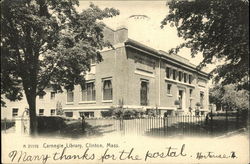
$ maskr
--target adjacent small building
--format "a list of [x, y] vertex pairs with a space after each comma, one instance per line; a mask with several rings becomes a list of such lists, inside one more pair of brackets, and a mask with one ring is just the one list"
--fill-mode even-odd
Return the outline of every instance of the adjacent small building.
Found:
[[[102, 112], [122, 105], [123, 108], [149, 110], [158, 110], [160, 115], [164, 115], [164, 113], [173, 114], [177, 112], [188, 113], [194, 110], [198, 102], [200, 105], [200, 111], [204, 112], [208, 111], [209, 100], [208, 97], [208, 82], [209, 78], [207, 73], [196, 69], [196, 66], [192, 64], [186, 59], [177, 55], [171, 55], [163, 51], [154, 49], [137, 41], [133, 40], [128, 37], [128, 29], [124, 27], [114, 30], [107, 27], [104, 31], [105, 39], [109, 40], [113, 45], [114, 49], [104, 49], [101, 53], [104, 61], [98, 63], [92, 62], [91, 67], [91, 71], [86, 74], [86, 85], [84, 90], [79, 86], [75, 86], [74, 91], [66, 91], [62, 93], [56, 93], [48, 88], [46, 96], [37, 98], [37, 115], [56, 115], [56, 111], [60, 106], [67, 117], [78, 118], [83, 114], [87, 117], [102, 117]], [[10, 118], [22, 115], [23, 111], [28, 107], [25, 97], [24, 100], [17, 102], [6, 102], [7, 107], [1, 110], [2, 117]]]

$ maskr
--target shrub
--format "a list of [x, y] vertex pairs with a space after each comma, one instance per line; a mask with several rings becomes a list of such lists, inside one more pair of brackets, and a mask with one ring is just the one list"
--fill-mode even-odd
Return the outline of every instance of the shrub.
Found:
[[147, 108], [146, 113], [148, 116], [153, 116], [153, 118], [156, 114], [156, 111], [153, 109], [148, 109]]
[[3, 119], [5, 120], [1, 120], [1, 130], [6, 130], [14, 126], [15, 125], [15, 121], [11, 120]]
[[112, 117], [113, 110], [110, 110], [106, 111], [101, 111], [101, 116], [104, 117]]
[[112, 110], [112, 115], [116, 117], [114, 118], [122, 118], [124, 110], [123, 108], [116, 108]]
[[200, 107], [202, 105], [198, 102], [197, 101], [196, 106]]
[[54, 132], [60, 130], [65, 127], [66, 127], [65, 119], [61, 117], [55, 116], [48, 116], [50, 117], [44, 116], [39, 116], [37, 117], [38, 125], [38, 131], [39, 133], [48, 132]]
[[180, 101], [179, 100], [175, 100], [174, 103], [176, 105], [180, 105]]

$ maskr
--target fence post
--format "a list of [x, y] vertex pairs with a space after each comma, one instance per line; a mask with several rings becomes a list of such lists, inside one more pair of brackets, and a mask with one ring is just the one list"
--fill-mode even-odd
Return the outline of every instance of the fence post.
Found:
[[226, 109], [226, 132], [228, 132], [228, 109]]
[[213, 113], [211, 109], [211, 112], [210, 117], [211, 115], [210, 121], [211, 119], [210, 128], [211, 134], [213, 134]]
[[[167, 125], [166, 124], [167, 116], [165, 117], [163, 117], [164, 130], [164, 136], [166, 136], [166, 126], [169, 126]], [[167, 123], [168, 125], [168, 122]]]
[[81, 115], [82, 121], [82, 130], [84, 133], [84, 124], [85, 120], [84, 115]]
[[4, 126], [5, 132], [6, 134], [7, 124], [7, 118], [5, 118], [4, 121]]
[[236, 120], [236, 127], [238, 130], [239, 126], [239, 109], [237, 109]]

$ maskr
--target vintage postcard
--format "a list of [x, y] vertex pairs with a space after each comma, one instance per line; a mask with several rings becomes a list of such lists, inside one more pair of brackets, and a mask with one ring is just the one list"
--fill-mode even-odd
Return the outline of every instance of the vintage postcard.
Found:
[[2, 163], [39, 163], [43, 164], [58, 163], [139, 163], [206, 163], [245, 164], [249, 163], [249, 53], [249, 0], [200, 0], [132, 1], [121, 1], [41, 0], [1, 0], [1, 137], [1, 155]]

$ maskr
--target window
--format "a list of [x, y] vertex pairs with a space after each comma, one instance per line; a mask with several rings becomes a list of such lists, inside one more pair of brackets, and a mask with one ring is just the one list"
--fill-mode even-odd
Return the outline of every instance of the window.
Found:
[[204, 107], [204, 92], [200, 92], [200, 99], [201, 109], [205, 108]]
[[179, 81], [182, 81], [182, 78], [183, 74], [180, 70], [179, 72]]
[[166, 70], [166, 77], [169, 78], [171, 77], [171, 68], [167, 67]]
[[39, 95], [39, 99], [43, 99], [45, 97], [43, 95]]
[[187, 81], [187, 75], [188, 74], [184, 73], [184, 83], [188, 82]]
[[68, 117], [73, 117], [73, 112], [65, 112], [65, 116]]
[[111, 79], [107, 79], [109, 80], [103, 80], [103, 100], [112, 100], [113, 99], [112, 94], [112, 83]]
[[51, 116], [54, 116], [55, 114], [55, 109], [51, 109], [50, 112]]
[[190, 93], [190, 97], [192, 97], [193, 89], [190, 89], [189, 92]]
[[192, 102], [194, 100], [190, 99], [189, 106], [191, 109], [193, 107]]
[[56, 92], [51, 92], [50, 97], [51, 100], [56, 98], [55, 97]]
[[68, 90], [67, 93], [67, 102], [73, 102], [74, 98], [74, 94], [73, 91]]
[[90, 63], [91, 65], [95, 65], [96, 63], [96, 59], [94, 58], [92, 59], [90, 59]]
[[43, 116], [44, 114], [44, 109], [39, 109], [39, 116]]
[[12, 117], [14, 117], [18, 116], [18, 108], [13, 108], [12, 111]]
[[180, 103], [179, 108], [180, 109], [184, 108], [183, 107], [183, 95], [184, 91], [183, 90], [179, 90], [179, 94], [178, 98]]
[[171, 89], [172, 85], [171, 84], [167, 84], [167, 94], [171, 94]]
[[95, 83], [93, 82], [86, 82], [85, 85], [85, 87], [82, 91], [82, 101], [93, 101], [97, 100], [94, 98], [96, 98]]
[[140, 99], [141, 105], [145, 106], [148, 105], [148, 89], [149, 91], [148, 86], [148, 81], [141, 81], [140, 97]]
[[177, 72], [176, 70], [173, 70], [173, 80], [176, 80]]
[[79, 112], [79, 115], [82, 116], [83, 115], [87, 118], [93, 118], [94, 116], [94, 112]]
[[192, 84], [192, 79], [193, 81], [192, 76], [192, 75], [189, 75], [189, 84]]

